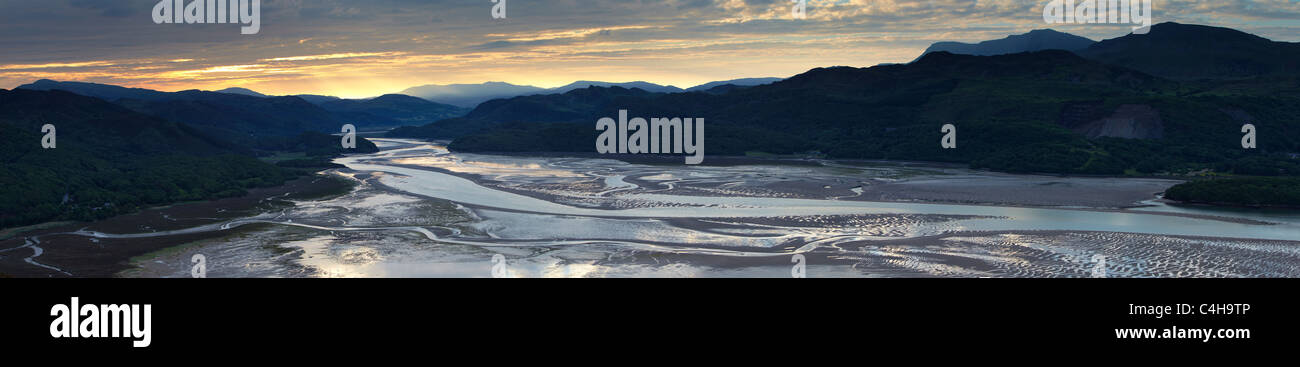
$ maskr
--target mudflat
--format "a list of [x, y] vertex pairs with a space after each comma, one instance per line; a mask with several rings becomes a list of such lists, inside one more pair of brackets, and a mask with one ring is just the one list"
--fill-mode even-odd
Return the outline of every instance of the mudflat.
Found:
[[277, 187], [253, 189], [245, 196], [147, 209], [139, 212], [89, 223], [75, 222], [51, 226], [15, 234], [0, 241], [0, 276], [21, 277], [110, 277], [130, 267], [131, 258], [193, 241], [225, 235], [219, 232], [206, 232], [171, 236], [129, 239], [105, 239], [65, 234], [69, 232], [90, 231], [109, 233], [143, 233], [176, 230], [217, 223], [252, 215], [294, 204], [280, 199], [328, 196], [346, 192], [350, 184], [338, 178], [317, 175], [296, 179]]

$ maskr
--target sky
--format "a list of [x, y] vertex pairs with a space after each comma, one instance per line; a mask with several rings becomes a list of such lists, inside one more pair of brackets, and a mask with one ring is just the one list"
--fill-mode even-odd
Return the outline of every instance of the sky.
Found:
[[[412, 86], [497, 81], [554, 88], [580, 79], [614, 82], [643, 81], [685, 88], [712, 81], [751, 77], [789, 77], [817, 67], [871, 65], [912, 61], [933, 41], [979, 42], [1046, 27], [1098, 40], [1128, 35], [1132, 25], [1106, 24], [1045, 24], [1042, 13], [1049, 0], [807, 0], [805, 19], [794, 18], [791, 0], [507, 0], [505, 19], [492, 18], [493, 0], [261, 0], [259, 33], [245, 36], [235, 24], [155, 24], [150, 13], [159, 0], [0, 0], [0, 88], [8, 89], [40, 79], [94, 82], [169, 91], [242, 87], [273, 95], [318, 94], [357, 98], [396, 93]], [[1230, 27], [1279, 41], [1300, 42], [1300, 0], [1155, 0], [1153, 20]]]

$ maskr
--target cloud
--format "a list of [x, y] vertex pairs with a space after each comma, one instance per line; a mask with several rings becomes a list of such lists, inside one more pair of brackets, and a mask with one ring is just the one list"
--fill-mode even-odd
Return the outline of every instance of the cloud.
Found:
[[371, 52], [367, 53], [342, 53], [319, 55], [284, 57], [265, 59], [261, 61], [270, 62], [297, 61], [332, 60], [337, 59], [360, 58], [401, 55], [403, 53], [397, 52]]
[[[499, 79], [519, 84], [560, 85], [576, 79], [637, 79], [680, 85], [749, 76], [788, 76], [817, 66], [839, 65], [862, 66], [911, 60], [932, 41], [982, 41], [1048, 27], [1040, 17], [1045, 0], [808, 0], [808, 19], [793, 19], [789, 0], [558, 0], [509, 2], [507, 20], [491, 19], [491, 2], [453, 0], [263, 0], [261, 34], [243, 37], [232, 25], [154, 25], [147, 15], [156, 0], [0, 1], [0, 64], [0, 88], [9, 88], [36, 78], [73, 79], [159, 88], [218, 88], [228, 84], [259, 87], [264, 93], [325, 93], [368, 96], [401, 90], [416, 84], [473, 83]], [[1300, 2], [1293, 0], [1163, 0], [1156, 3], [1155, 20], [1227, 26], [1283, 41], [1300, 41]], [[1097, 40], [1127, 34], [1126, 25], [1093, 24], [1053, 26], [1057, 29]]]
[[0, 65], [0, 70], [27, 70], [50, 69], [77, 68], [104, 66], [110, 66], [115, 65], [111, 62], [105, 61], [89, 61], [85, 62], [61, 63], [31, 64], [18, 64]]

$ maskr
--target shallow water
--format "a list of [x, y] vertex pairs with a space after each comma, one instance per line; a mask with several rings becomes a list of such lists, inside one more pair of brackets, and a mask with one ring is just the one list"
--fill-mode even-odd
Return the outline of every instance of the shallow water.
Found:
[[[303, 202], [282, 211], [185, 232], [220, 230], [240, 233], [140, 263], [135, 276], [188, 276], [188, 254], [201, 253], [208, 257], [209, 276], [588, 277], [788, 277], [801, 260], [809, 277], [1022, 276], [1230, 277], [1300, 276], [1300, 213], [1156, 206], [1122, 211], [851, 200], [863, 193], [860, 186], [929, 174], [942, 181], [941, 172], [914, 167], [826, 164], [789, 166], [767, 165], [724, 167], [632, 164], [606, 159], [515, 157], [448, 153], [442, 146], [405, 140], [375, 139], [384, 151], [337, 159], [348, 168], [337, 173], [359, 180], [357, 191], [332, 200]], [[1270, 223], [1164, 215], [1160, 212], [1237, 218]], [[95, 238], [124, 235], [84, 233]]]

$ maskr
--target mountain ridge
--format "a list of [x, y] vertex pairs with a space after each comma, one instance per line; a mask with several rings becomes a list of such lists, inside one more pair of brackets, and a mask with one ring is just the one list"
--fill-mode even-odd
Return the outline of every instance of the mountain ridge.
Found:
[[258, 97], [266, 98], [271, 96], [260, 93], [249, 89], [237, 87], [231, 87], [220, 90], [214, 91], [220, 93], [237, 94]]
[[1300, 76], [1300, 43], [1274, 41], [1255, 35], [1230, 28], [1166, 22], [1154, 25], [1147, 34], [1133, 34], [1101, 41], [1079, 52], [1081, 56], [1111, 64], [1119, 65], [1175, 80], [1218, 79], [1234, 79], [1267, 76]]
[[518, 85], [502, 82], [487, 82], [478, 84], [460, 84], [438, 85], [434, 84], [411, 87], [399, 92], [402, 94], [409, 95], [440, 103], [463, 107], [472, 108], [483, 102], [494, 99], [545, 92], [547, 89], [530, 86]]
[[515, 97], [542, 94], [561, 94], [594, 86], [601, 87], [620, 87], [628, 89], [636, 88], [656, 93], [703, 92], [713, 88], [730, 84], [743, 87], [765, 84], [781, 80], [783, 78], [741, 78], [731, 80], [710, 82], [685, 89], [642, 81], [626, 82], [609, 82], [582, 80], [573, 82], [563, 86], [551, 88], [544, 88], [500, 82], [488, 82], [477, 84], [451, 84], [443, 85], [433, 84], [407, 88], [399, 93], [421, 98], [435, 102], [448, 104], [461, 107], [473, 108], [484, 102], [497, 99], [507, 99]]
[[[365, 129], [387, 128], [405, 125], [420, 125], [463, 114], [466, 109], [436, 103], [412, 97], [399, 104], [385, 104], [396, 97], [389, 95], [384, 99], [346, 100], [334, 97], [309, 95], [299, 96], [273, 96], [259, 97], [245, 93], [214, 92], [195, 90], [169, 92], [84, 82], [62, 82], [43, 79], [15, 88], [30, 90], [61, 90], [97, 98], [128, 107], [139, 112], [189, 124], [225, 138], [250, 144], [249, 137], [272, 136], [296, 136], [302, 132], [338, 133], [342, 125], [350, 123]], [[384, 105], [393, 109], [384, 111]]]
[[719, 87], [729, 85], [744, 87], [763, 85], [773, 83], [784, 79], [785, 78], [767, 77], [761, 77], [759, 78], [744, 78], [720, 81], [709, 82], [685, 89], [686, 92], [707, 91]]
[[324, 102], [319, 105], [323, 109], [339, 114], [344, 120], [370, 129], [395, 127], [426, 124], [449, 118], [461, 116], [467, 113], [469, 109], [435, 102], [412, 96], [401, 94], [387, 94], [375, 98], [356, 100], [342, 99]]
[[1050, 29], [1039, 29], [1022, 34], [1010, 35], [1002, 39], [981, 41], [977, 43], [947, 42], [937, 42], [928, 47], [917, 59], [933, 52], [944, 51], [956, 54], [962, 54], [980, 56], [990, 56], [1047, 50], [1058, 50], [1075, 51], [1084, 49], [1096, 43], [1090, 39]]

